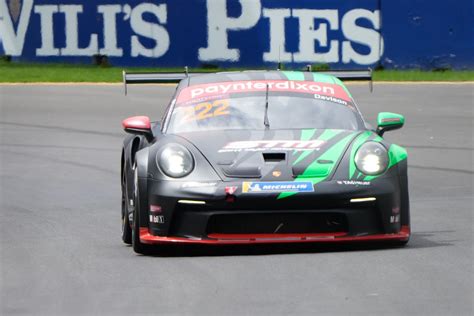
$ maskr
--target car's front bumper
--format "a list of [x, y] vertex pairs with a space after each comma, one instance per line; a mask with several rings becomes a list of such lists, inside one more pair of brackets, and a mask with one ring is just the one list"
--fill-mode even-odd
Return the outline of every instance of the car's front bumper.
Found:
[[[400, 196], [398, 178], [388, 178], [377, 182], [365, 185], [345, 184], [338, 181], [330, 181], [316, 184], [314, 192], [298, 193], [289, 197], [278, 199], [278, 194], [246, 194], [242, 192], [242, 182], [219, 182], [214, 185], [194, 187], [179, 181], [165, 182], [147, 179], [147, 204], [149, 208], [141, 218], [140, 239], [143, 243], [151, 244], [170, 243], [226, 244], [281, 243], [317, 242], [394, 241], [408, 241], [410, 234], [410, 227], [400, 216]], [[352, 199], [374, 198], [364, 202], [352, 202]], [[235, 192], [228, 194], [230, 188]]]

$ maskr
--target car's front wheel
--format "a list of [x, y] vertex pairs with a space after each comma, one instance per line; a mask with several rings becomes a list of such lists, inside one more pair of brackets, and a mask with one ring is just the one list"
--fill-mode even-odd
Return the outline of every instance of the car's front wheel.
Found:
[[150, 252], [150, 245], [143, 244], [140, 240], [140, 212], [141, 208], [139, 196], [138, 173], [136, 166], [134, 166], [134, 185], [133, 194], [134, 206], [132, 226], [132, 242], [133, 250], [137, 253], [142, 254], [146, 254]]
[[129, 212], [128, 207], [130, 201], [128, 195], [126, 175], [126, 171], [125, 170], [122, 179], [122, 183], [121, 187], [122, 193], [122, 228], [122, 239], [125, 244], [132, 244], [132, 232], [130, 223], [129, 218]]

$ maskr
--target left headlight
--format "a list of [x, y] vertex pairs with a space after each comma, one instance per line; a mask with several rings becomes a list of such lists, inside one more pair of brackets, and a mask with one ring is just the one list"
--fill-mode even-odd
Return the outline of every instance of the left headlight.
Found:
[[383, 173], [386, 169], [388, 165], [388, 154], [386, 149], [381, 143], [371, 141], [364, 144], [358, 149], [355, 158], [355, 163], [357, 168], [363, 173], [367, 175], [377, 175]]
[[194, 166], [194, 161], [192, 156], [190, 152], [183, 146], [175, 143], [166, 145], [165, 147], [157, 157], [157, 161], [159, 166], [164, 173], [169, 176], [175, 178], [179, 178], [183, 177], [187, 175], [193, 170]]

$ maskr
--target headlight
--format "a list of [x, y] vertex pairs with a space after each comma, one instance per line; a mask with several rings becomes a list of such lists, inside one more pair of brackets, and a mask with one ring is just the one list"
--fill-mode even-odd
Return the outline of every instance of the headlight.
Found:
[[183, 146], [175, 143], [166, 145], [165, 147], [158, 156], [158, 164], [162, 171], [167, 175], [171, 177], [178, 178], [183, 177], [187, 175], [193, 170], [194, 166], [194, 161], [192, 156], [190, 152]]
[[381, 144], [373, 141], [363, 144], [357, 151], [355, 158], [355, 163], [358, 170], [367, 175], [377, 175], [383, 173], [386, 169], [388, 165], [388, 156], [386, 148]]

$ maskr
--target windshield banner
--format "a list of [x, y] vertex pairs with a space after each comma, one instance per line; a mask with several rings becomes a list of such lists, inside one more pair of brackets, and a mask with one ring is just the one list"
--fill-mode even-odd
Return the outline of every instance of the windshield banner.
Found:
[[340, 103], [335, 99], [341, 99], [350, 103], [351, 99], [341, 85], [334, 84], [308, 81], [269, 80], [259, 80], [251, 81], [247, 81], [222, 82], [209, 84], [195, 85], [186, 88], [182, 90], [178, 97], [177, 102], [179, 104], [191, 101], [198, 101], [204, 99], [209, 99], [215, 96], [227, 95], [237, 93], [266, 92], [267, 86], [269, 92], [287, 92], [308, 94], [312, 94], [316, 98]]

